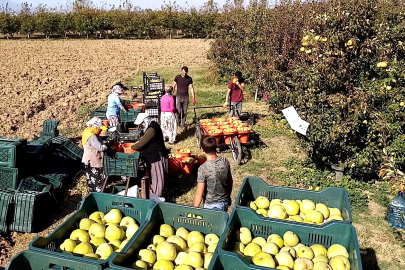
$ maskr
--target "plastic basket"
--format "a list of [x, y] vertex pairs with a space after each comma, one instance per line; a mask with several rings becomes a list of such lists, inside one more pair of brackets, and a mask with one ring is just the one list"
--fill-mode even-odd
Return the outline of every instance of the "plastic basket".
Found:
[[34, 177], [44, 183], [50, 184], [52, 185], [54, 189], [60, 188], [64, 185], [63, 184], [68, 177], [68, 175], [66, 174], [39, 174], [41, 175], [37, 175]]
[[[8, 207], [8, 211], [7, 215], [10, 217], [6, 220], [7, 230], [13, 231], [26, 232], [34, 232], [38, 227], [38, 226], [45, 216], [49, 214], [49, 211], [53, 209], [52, 207], [56, 205], [54, 198], [50, 192], [24, 191], [12, 191], [12, 197], [11, 202]], [[47, 212], [43, 211], [46, 207]]]
[[60, 145], [64, 142], [70, 140], [69, 138], [62, 136], [58, 136], [53, 138], [52, 138], [51, 142], [54, 144]]
[[[224, 232], [228, 218], [228, 213], [220, 210], [211, 210], [170, 203], [158, 203], [152, 209], [148, 223], [147, 223], [139, 229], [137, 235], [131, 239], [121, 253], [114, 254], [110, 261], [110, 266], [114, 269], [120, 270], [129, 269], [129, 267], [136, 259], [138, 252], [149, 245], [151, 239], [155, 234], [159, 234], [160, 225], [164, 224], [168, 224], [177, 229], [180, 227], [184, 227], [190, 231], [199, 231], [205, 234], [213, 233], [219, 236]], [[204, 219], [191, 218], [186, 216], [191, 213]]]
[[256, 267], [256, 266], [248, 264], [247, 262], [239, 257], [233, 255], [216, 253], [213, 257], [209, 266], [208, 270], [226, 270], [231, 269], [236, 270], [265, 269], [272, 269], [270, 268]]
[[48, 185], [43, 183], [36, 180], [32, 177], [27, 177], [29, 178], [22, 179], [17, 189], [17, 191], [21, 192], [22, 191], [28, 191], [45, 192], [49, 192], [51, 187], [51, 185]]
[[[264, 182], [261, 178], [253, 177], [245, 178], [235, 201], [236, 208], [240, 208], [248, 210], [255, 214], [258, 217], [265, 219], [270, 219], [261, 216], [245, 205], [250, 201], [254, 201], [258, 196], [262, 196], [266, 197], [270, 200], [275, 199], [307, 199], [311, 200], [315, 203], [322, 203], [330, 207], [338, 208], [341, 210], [343, 221], [334, 220], [330, 222], [346, 223], [352, 223], [352, 214], [347, 191], [342, 188], [330, 187], [318, 192], [286, 187], [272, 186]], [[329, 223], [329, 222], [319, 225], [311, 225], [309, 226], [318, 227], [324, 226]], [[284, 221], [293, 223], [293, 221]]]
[[27, 143], [29, 145], [34, 145], [49, 146], [52, 140], [52, 137], [47, 135], [43, 135], [45, 136], [36, 137], [32, 140]]
[[149, 107], [145, 109], [145, 113], [148, 113], [150, 117], [159, 117], [160, 115], [160, 108], [156, 107], [156, 108]]
[[59, 121], [55, 120], [45, 120], [43, 123], [43, 130], [40, 134], [40, 136], [50, 136], [53, 138], [59, 136], [59, 132], [57, 128], [59, 123]]
[[14, 168], [0, 167], [0, 189], [16, 189], [18, 186], [18, 169], [16, 168]]
[[70, 139], [65, 141], [60, 145], [62, 146], [59, 150], [64, 152], [64, 154], [65, 154], [73, 159], [77, 160], [81, 160], [83, 156], [84, 150], [77, 145], [71, 140]]
[[36, 174], [64, 174], [70, 176], [75, 175], [80, 169], [83, 164], [79, 160], [75, 160], [70, 157], [66, 156], [61, 152], [56, 151], [51, 154], [47, 156], [42, 165], [36, 172]]
[[[308, 224], [292, 223], [282, 221], [261, 219], [254, 212], [243, 209], [235, 209], [232, 213], [227, 224], [227, 228], [222, 235], [218, 244], [219, 253], [223, 253], [241, 257], [237, 254], [230, 251], [230, 245], [236, 241], [236, 231], [242, 227], [246, 227], [250, 229], [253, 237], [262, 237], [266, 238], [271, 234], [277, 234], [283, 237], [284, 233], [288, 231], [294, 232], [300, 239], [300, 243], [309, 246], [316, 244], [321, 244], [327, 248], [334, 244], [341, 244], [348, 250], [351, 270], [362, 270], [362, 266], [358, 241], [356, 231], [352, 225], [344, 223], [329, 223], [322, 227], [313, 227]], [[247, 262], [251, 263], [251, 257], [244, 257]]]
[[163, 92], [165, 89], [165, 81], [164, 77], [156, 76], [158, 77], [154, 76], [152, 77], [148, 77], [144, 86], [144, 91], [145, 95], [155, 92]]
[[80, 262], [64, 258], [57, 257], [47, 254], [27, 250], [19, 253], [14, 257], [10, 261], [7, 267], [7, 270], [51, 270], [60, 269], [91, 270], [102, 270], [101, 266], [97, 264], [93, 261], [92, 263], [88, 263]]
[[0, 190], [0, 231], [7, 231], [8, 229], [8, 225], [10, 218], [9, 213], [10, 205], [12, 204], [13, 200], [14, 191], [12, 190]]
[[91, 117], [98, 117], [103, 120], [107, 120], [106, 113], [106, 111], [102, 112], [98, 111], [94, 111], [91, 115]]
[[120, 119], [122, 123], [127, 122], [134, 122], [136, 119], [139, 113], [142, 112], [142, 108], [140, 106], [139, 108], [133, 109], [128, 109], [128, 112], [122, 111], [120, 113]]
[[[56, 252], [65, 239], [69, 238], [71, 232], [79, 227], [79, 223], [82, 218], [87, 218], [92, 213], [98, 211], [106, 213], [113, 209], [119, 209], [125, 216], [129, 216], [135, 219], [140, 226], [149, 220], [149, 213], [155, 203], [154, 201], [150, 200], [113, 195], [102, 193], [89, 193], [83, 200], [78, 210], [48, 236], [46, 237], [38, 237], [29, 244], [29, 249], [32, 250], [60, 257], [67, 259], [94, 263], [94, 260], [74, 256], [67, 254]], [[97, 263], [103, 266], [107, 265], [108, 260], [101, 261], [97, 261]], [[139, 234], [140, 230], [138, 230], [133, 239]]]
[[103, 171], [106, 176], [112, 176], [110, 175], [120, 176], [135, 177], [137, 176], [138, 166], [140, 156], [140, 152], [135, 152], [131, 154], [121, 153], [116, 153], [114, 159], [108, 156], [104, 156], [103, 165]]
[[10, 138], [0, 137], [0, 166], [7, 167], [17, 167], [22, 163], [25, 156], [26, 151], [27, 141], [26, 139], [14, 139]]
[[160, 107], [160, 97], [158, 96], [152, 96], [154, 97], [148, 96], [144, 96], [143, 98], [143, 102], [145, 105], [145, 109], [147, 109], [149, 107]]

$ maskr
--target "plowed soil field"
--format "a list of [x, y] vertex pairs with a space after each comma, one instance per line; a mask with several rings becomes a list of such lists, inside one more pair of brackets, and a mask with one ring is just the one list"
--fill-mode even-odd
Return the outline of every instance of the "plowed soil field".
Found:
[[41, 130], [43, 121], [47, 119], [60, 119], [60, 129], [67, 129], [75, 127], [77, 118], [75, 113], [80, 106], [87, 103], [97, 103], [105, 101], [112, 85], [118, 81], [122, 81], [143, 71], [154, 71], [152, 67], [178, 67], [179, 71], [182, 65], [186, 65], [190, 68], [197, 67], [206, 67], [209, 63], [206, 56], [210, 41], [203, 40], [81, 40], [0, 40], [0, 136], [7, 136], [31, 138]]
[[[111, 87], [117, 81], [123, 81], [145, 71], [150, 72], [158, 71], [162, 68], [178, 68], [179, 72], [182, 66], [186, 65], [191, 69], [195, 68], [208, 67], [209, 63], [206, 56], [210, 40], [182, 40], [40, 40], [0, 40], [0, 136], [27, 138], [32, 138], [42, 130], [43, 121], [49, 119], [56, 119], [60, 121], [59, 130], [66, 130], [73, 129], [84, 124], [78, 122], [77, 113], [78, 108], [83, 105], [105, 102]], [[20, 251], [28, 249], [28, 245], [36, 235], [47, 236], [69, 216], [76, 209], [76, 205], [83, 198], [80, 189], [81, 184], [76, 182], [66, 195], [62, 211], [49, 217], [49, 223], [46, 229], [38, 233], [17, 233], [5, 234], [0, 232], [0, 266], [6, 266], [9, 260]]]

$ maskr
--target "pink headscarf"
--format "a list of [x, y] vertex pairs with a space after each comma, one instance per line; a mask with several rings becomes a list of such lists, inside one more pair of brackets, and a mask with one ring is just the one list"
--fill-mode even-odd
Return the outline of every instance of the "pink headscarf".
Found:
[[120, 85], [116, 85], [112, 88], [112, 92], [118, 94], [124, 94], [124, 90]]

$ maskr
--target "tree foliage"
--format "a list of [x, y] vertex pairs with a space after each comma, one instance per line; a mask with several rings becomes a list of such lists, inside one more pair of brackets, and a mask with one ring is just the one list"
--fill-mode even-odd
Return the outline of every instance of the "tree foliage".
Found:
[[236, 70], [241, 70], [255, 89], [267, 94], [270, 108], [278, 111], [289, 106], [294, 106], [302, 118], [311, 124], [306, 137], [297, 134], [313, 160], [319, 165], [342, 164], [350, 175], [365, 180], [376, 177], [386, 160], [393, 160], [399, 170], [405, 169], [404, 125], [405, 115], [405, 52], [404, 48], [405, 36], [405, 1], [349, 0], [330, 0], [325, 2], [309, 2], [285, 1], [271, 9], [264, 3], [254, 3], [245, 9], [239, 6], [229, 6], [229, 12], [222, 13], [217, 32], [218, 38], [211, 48], [209, 57], [213, 60], [221, 76], [228, 78]]

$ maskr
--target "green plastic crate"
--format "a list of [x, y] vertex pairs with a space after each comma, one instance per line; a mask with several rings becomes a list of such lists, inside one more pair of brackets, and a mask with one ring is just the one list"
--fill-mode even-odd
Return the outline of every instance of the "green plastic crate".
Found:
[[5, 167], [17, 167], [21, 164], [23, 163], [25, 156], [26, 152], [27, 140], [25, 139], [16, 139], [10, 138], [0, 137], [0, 166]]
[[14, 257], [10, 261], [6, 269], [9, 270], [54, 270], [58, 269], [62, 270], [102, 270], [101, 266], [95, 263], [86, 263], [58, 257], [47, 254], [27, 250], [19, 253]]
[[[158, 203], [152, 209], [148, 223], [147, 223], [139, 229], [137, 233], [120, 253], [115, 253], [110, 260], [110, 268], [117, 270], [128, 270], [130, 266], [136, 259], [137, 255], [141, 249], [145, 248], [149, 245], [151, 240], [154, 235], [159, 234], [160, 226], [163, 224], [168, 224], [176, 229], [183, 227], [191, 231], [199, 231], [205, 234], [213, 233], [219, 236], [224, 232], [228, 218], [228, 213], [220, 210], [211, 210], [170, 203]], [[186, 216], [191, 213], [204, 219], [191, 218]]]
[[[344, 223], [352, 224], [352, 214], [347, 191], [344, 188], [330, 187], [318, 192], [286, 187], [273, 186], [266, 183], [260, 178], [254, 177], [245, 178], [236, 198], [235, 203], [236, 208], [240, 208], [249, 210], [256, 215], [264, 219], [272, 219], [263, 217], [253, 211], [250, 207], [246, 206], [249, 201], [254, 201], [258, 196], [262, 196], [266, 197], [270, 200], [275, 199], [307, 199], [311, 200], [315, 203], [323, 203], [329, 207], [338, 208], [341, 210], [343, 221], [339, 221], [335, 220], [331, 222]], [[330, 222], [321, 225], [312, 225], [310, 226], [319, 227], [324, 226]], [[287, 222], [294, 223], [293, 221], [285, 221]]]
[[68, 177], [68, 175], [66, 174], [59, 174], [55, 173], [53, 174], [41, 174], [37, 175], [34, 177], [42, 182], [47, 183], [52, 185], [54, 189], [62, 188], [63, 184]]
[[8, 231], [9, 215], [9, 211], [11, 203], [12, 205], [14, 192], [13, 190], [0, 190], [0, 231]]
[[60, 145], [64, 142], [70, 140], [69, 138], [62, 136], [59, 136], [52, 138], [51, 142], [54, 143], [52, 144]]
[[[57, 250], [64, 240], [69, 238], [72, 231], [79, 228], [79, 223], [82, 218], [87, 218], [92, 212], [101, 211], [106, 213], [113, 209], [118, 209], [122, 211], [125, 216], [129, 216], [135, 219], [141, 227], [149, 218], [149, 213], [155, 203], [154, 201], [150, 200], [113, 195], [102, 193], [89, 193], [83, 200], [78, 210], [48, 236], [46, 237], [38, 237], [29, 244], [29, 249], [35, 251], [46, 253], [51, 255], [58, 256], [68, 259], [87, 262], [90, 263], [95, 261], [93, 260], [62, 253], [58, 253]], [[98, 261], [96, 262], [103, 266], [107, 266], [108, 260]]]
[[57, 120], [45, 120], [43, 123], [43, 130], [44, 131], [40, 132], [40, 136], [50, 136], [53, 138], [59, 136], [59, 132], [57, 128], [59, 123], [59, 121]]
[[135, 152], [131, 154], [123, 153], [116, 153], [115, 157], [113, 158], [105, 155], [103, 161], [103, 171], [106, 176], [111, 176], [113, 175], [118, 176], [137, 177], [138, 165], [140, 156], [140, 152]]
[[111, 194], [117, 194], [122, 191], [126, 189], [126, 186], [113, 186], [112, 189]]
[[77, 145], [71, 140], [70, 139], [65, 141], [64, 141], [61, 146], [62, 146], [59, 150], [63, 152], [66, 155], [72, 158], [72, 159], [81, 160], [83, 156], [84, 150]]
[[18, 186], [18, 169], [16, 168], [0, 167], [0, 189], [16, 189]]
[[26, 144], [31, 145], [36, 145], [49, 146], [52, 140], [52, 136], [48, 135], [43, 135], [45, 136], [35, 137], [30, 141]]
[[[310, 246], [314, 244], [320, 244], [328, 248], [333, 244], [341, 244], [349, 251], [349, 259], [351, 266], [351, 270], [362, 270], [362, 265], [358, 240], [355, 228], [351, 225], [346, 223], [329, 223], [322, 227], [314, 227], [307, 224], [287, 222], [260, 218], [252, 211], [241, 209], [235, 209], [232, 213], [228, 221], [226, 229], [222, 235], [218, 244], [219, 253], [222, 253], [241, 257], [237, 253], [231, 252], [231, 246], [236, 240], [236, 231], [243, 227], [249, 228], [253, 237], [262, 237], [266, 238], [271, 234], [277, 234], [283, 237], [284, 233], [288, 231], [292, 231], [300, 238], [300, 242], [306, 246]], [[250, 264], [252, 257], [243, 257]], [[257, 269], [268, 269], [270, 268], [259, 268]]]
[[22, 179], [17, 189], [17, 191], [21, 192], [22, 191], [28, 191], [45, 192], [49, 192], [51, 188], [51, 185], [48, 185], [43, 183], [36, 180], [32, 177], [27, 177], [29, 178]]
[[226, 254], [215, 253], [213, 257], [209, 266], [208, 270], [227, 270], [231, 269], [236, 270], [248, 270], [255, 269], [253, 270], [260, 269], [268, 269], [270, 268], [257, 267], [253, 265], [248, 264], [246, 261], [237, 256]]
[[[51, 192], [47, 191], [43, 192], [33, 191], [17, 191], [14, 193], [13, 202], [14, 207], [13, 212], [13, 218], [9, 226], [9, 231], [28, 232], [33, 232], [38, 231], [40, 225], [43, 221], [44, 218], [49, 218], [49, 213], [53, 211], [54, 207], [57, 203], [54, 197]], [[46, 186], [45, 190], [49, 190]], [[48, 211], [44, 211], [45, 208]]]
[[[140, 106], [139, 108], [133, 109], [128, 109], [128, 112], [122, 111], [121, 109], [120, 114], [120, 119], [122, 123], [127, 122], [133, 122], [136, 120], [137, 116], [141, 111], [142, 113], [142, 109]], [[97, 108], [92, 114], [91, 116], [94, 117], [98, 117], [104, 120], [106, 120], [107, 119], [106, 114], [106, 108]]]

